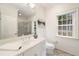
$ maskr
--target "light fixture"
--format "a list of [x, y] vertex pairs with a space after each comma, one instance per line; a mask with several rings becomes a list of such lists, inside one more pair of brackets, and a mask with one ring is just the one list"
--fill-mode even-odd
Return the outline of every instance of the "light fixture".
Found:
[[35, 6], [35, 4], [33, 3], [25, 3], [25, 5], [30, 6], [28, 7], [34, 8]]
[[31, 3], [28, 5], [32, 8], [36, 7], [35, 6], [35, 4]]
[[19, 13], [18, 15], [21, 16], [23, 14]]

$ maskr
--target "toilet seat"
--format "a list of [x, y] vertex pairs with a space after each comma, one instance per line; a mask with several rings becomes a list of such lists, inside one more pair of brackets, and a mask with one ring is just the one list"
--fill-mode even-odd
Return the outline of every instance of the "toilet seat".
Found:
[[49, 49], [55, 49], [55, 45], [50, 43], [46, 42], [46, 48]]

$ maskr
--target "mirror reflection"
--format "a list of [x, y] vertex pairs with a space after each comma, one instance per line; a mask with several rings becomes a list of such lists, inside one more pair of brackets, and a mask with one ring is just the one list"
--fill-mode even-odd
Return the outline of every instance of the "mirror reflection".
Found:
[[6, 3], [8, 4], [0, 4], [0, 39], [6, 39], [20, 36], [25, 35], [31, 35], [32, 33], [32, 21], [34, 14], [33, 9], [32, 8], [35, 7], [33, 6], [31, 7], [31, 5], [22, 3], [10, 3], [12, 4], [8, 3], [10, 4]]

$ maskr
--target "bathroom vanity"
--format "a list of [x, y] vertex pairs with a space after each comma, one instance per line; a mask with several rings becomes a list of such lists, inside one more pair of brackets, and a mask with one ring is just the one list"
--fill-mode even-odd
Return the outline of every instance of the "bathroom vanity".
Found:
[[[45, 48], [45, 39], [43, 38], [39, 38], [35, 39], [32, 37], [28, 38], [25, 36], [21, 36], [23, 37], [14, 38], [15, 40], [11, 42], [9, 42], [5, 44], [0, 46], [0, 56], [44, 56], [45, 54], [46, 49]], [[13, 39], [13, 38], [12, 37], [12, 39]], [[17, 39], [18, 39], [18, 40], [17, 41]]]
[[[45, 47], [45, 39], [42, 37], [37, 37], [38, 36], [39, 36], [37, 32], [38, 32], [37, 25], [37, 17], [34, 16], [36, 16], [33, 11], [34, 10], [25, 7], [23, 7], [27, 9], [25, 9], [12, 6], [14, 5], [4, 4], [0, 4], [0, 56], [41, 56], [45, 55], [45, 50], [46, 52]], [[26, 11], [24, 10], [29, 9], [31, 13], [29, 14], [30, 13], [25, 13]], [[35, 38], [36, 36], [36, 38], [35, 40], [33, 37], [33, 34]], [[29, 35], [32, 35], [31, 37], [27, 36]], [[34, 23], [35, 20], [35, 25]]]

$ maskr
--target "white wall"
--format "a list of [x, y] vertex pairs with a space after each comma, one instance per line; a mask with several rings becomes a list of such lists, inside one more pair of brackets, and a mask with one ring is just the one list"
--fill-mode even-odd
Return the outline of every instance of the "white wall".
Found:
[[45, 11], [41, 6], [37, 5], [36, 5], [34, 9], [35, 15], [37, 20], [38, 19], [42, 19], [43, 22], [45, 20], [45, 16], [43, 15], [45, 15]]
[[14, 37], [18, 36], [16, 35], [17, 31], [17, 9], [13, 6], [6, 4], [0, 4], [0, 6], [1, 12], [0, 10], [1, 14], [1, 39], [13, 37]]
[[[0, 29], [1, 27], [1, 12], [0, 14]], [[1, 38], [1, 28], [0, 30], [0, 40]], [[1, 11], [1, 10], [0, 9], [0, 11]]]
[[[37, 5], [36, 6], [34, 9], [35, 14], [34, 21], [37, 21], [38, 19], [42, 19], [42, 21], [45, 21], [45, 11], [41, 6]], [[38, 26], [38, 23], [37, 25], [37, 32], [38, 36], [44, 36], [45, 34], [45, 27], [43, 27], [43, 28]], [[33, 23], [33, 25], [34, 25], [34, 24]], [[34, 27], [33, 26], [33, 28], [34, 28]]]
[[79, 7], [79, 4], [58, 4], [49, 9], [47, 9], [46, 16], [46, 32], [47, 38], [49, 42], [52, 42], [56, 40], [58, 41], [57, 48], [61, 50], [63, 50], [71, 54], [75, 55], [79, 55], [79, 46], [78, 48], [79, 44], [79, 40], [66, 38], [58, 37], [56, 37], [57, 25], [57, 23], [56, 14], [61, 12], [75, 8]]

